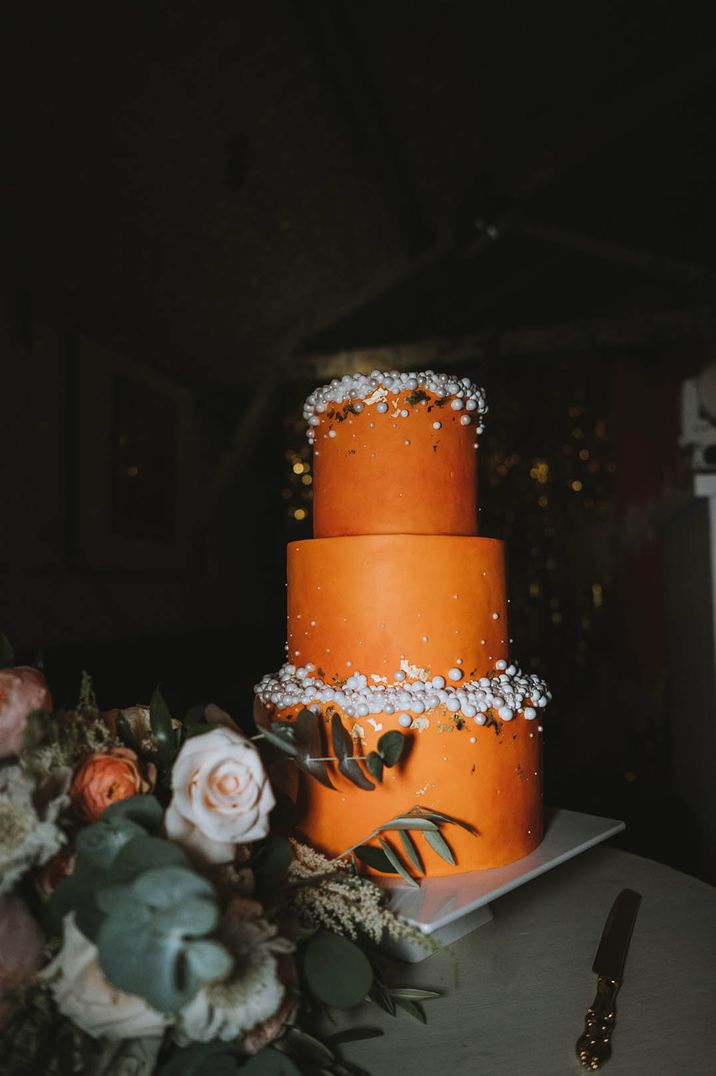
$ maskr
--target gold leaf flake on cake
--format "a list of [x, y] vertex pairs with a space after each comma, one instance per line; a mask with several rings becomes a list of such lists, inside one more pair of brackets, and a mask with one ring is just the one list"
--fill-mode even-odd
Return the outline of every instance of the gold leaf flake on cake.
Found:
[[388, 392], [384, 387], [380, 386], [375, 389], [375, 390], [370, 396], [365, 399], [365, 405], [371, 405], [383, 401], [387, 398]]
[[424, 681], [430, 680], [430, 673], [426, 668], [420, 667], [411, 663], [406, 659], [402, 659], [400, 663], [400, 669], [413, 678]]
[[363, 741], [365, 738], [365, 734], [364, 730], [362, 726], [356, 722], [353, 726], [351, 730], [350, 734], [353, 739]]
[[383, 729], [383, 724], [377, 721], [372, 717], [368, 717], [368, 723], [373, 727], [374, 731], [378, 732]]
[[410, 728], [415, 729], [419, 732], [422, 732], [430, 727], [430, 719], [424, 716], [419, 716], [413, 718]]

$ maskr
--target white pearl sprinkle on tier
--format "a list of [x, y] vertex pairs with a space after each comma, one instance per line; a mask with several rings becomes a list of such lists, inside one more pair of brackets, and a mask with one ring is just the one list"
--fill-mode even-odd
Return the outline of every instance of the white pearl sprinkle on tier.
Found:
[[[482, 417], [488, 412], [484, 392], [466, 377], [460, 378], [431, 370], [412, 373], [374, 370], [369, 375], [361, 373], [348, 374], [314, 390], [308, 397], [304, 405], [303, 416], [308, 424], [307, 436], [310, 443], [315, 441], [314, 428], [320, 424], [320, 417], [331, 404], [351, 403], [358, 412], [365, 406], [376, 404], [375, 411], [381, 414], [388, 413], [385, 396], [422, 389], [438, 399], [452, 399], [451, 407], [458, 412], [464, 410], [475, 416], [477, 434], [483, 433]], [[472, 419], [466, 414], [461, 421], [468, 425]], [[400, 413], [403, 418], [410, 413], [404, 409]]]
[[529, 721], [552, 699], [545, 682], [535, 674], [525, 674], [514, 665], [501, 661], [494, 676], [462, 682], [457, 686], [448, 686], [442, 676], [409, 682], [397, 675], [392, 684], [369, 683], [370, 677], [355, 671], [339, 687], [324, 682], [315, 666], [311, 664], [301, 667], [285, 663], [277, 674], [266, 674], [254, 689], [261, 702], [281, 710], [289, 707], [333, 704], [340, 707], [348, 717], [360, 718], [379, 714], [395, 717], [396, 724], [403, 724], [404, 710], [417, 717], [444, 705], [454, 715], [472, 719], [479, 725], [484, 725], [491, 709], [504, 721], [512, 720], [519, 712]]

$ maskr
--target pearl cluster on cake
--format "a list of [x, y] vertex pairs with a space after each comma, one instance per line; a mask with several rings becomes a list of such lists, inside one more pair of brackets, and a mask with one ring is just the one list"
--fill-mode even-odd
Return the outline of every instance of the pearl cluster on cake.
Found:
[[[383, 414], [389, 410], [384, 396], [423, 389], [438, 399], [452, 398], [450, 406], [455, 412], [463, 412], [460, 420], [463, 425], [471, 424], [473, 412], [477, 423], [477, 434], [483, 433], [482, 417], [488, 412], [484, 392], [466, 377], [460, 378], [430, 370], [413, 373], [374, 370], [369, 375], [361, 373], [348, 374], [314, 390], [308, 397], [304, 405], [303, 416], [308, 424], [307, 434], [309, 442], [313, 443], [315, 439], [314, 428], [320, 424], [320, 415], [324, 413], [330, 404], [352, 403], [355, 410], [360, 411], [366, 403], [372, 404], [377, 402], [376, 411]], [[409, 413], [405, 408], [400, 411], [401, 417], [407, 417]]]
[[392, 684], [369, 683], [369, 677], [359, 672], [353, 672], [339, 687], [325, 683], [312, 663], [300, 667], [286, 663], [275, 675], [267, 674], [254, 688], [261, 701], [280, 710], [297, 705], [333, 704], [341, 708], [348, 717], [360, 718], [380, 714], [394, 716], [397, 724], [407, 728], [405, 710], [415, 717], [444, 706], [454, 715], [472, 719], [479, 725], [486, 724], [488, 711], [492, 710], [504, 721], [512, 720], [520, 711], [527, 720], [535, 719], [538, 710], [546, 706], [551, 696], [544, 681], [535, 674], [524, 674], [514, 665], [503, 660], [496, 662], [496, 675], [462, 682], [462, 671], [456, 668], [447, 673], [453, 684], [448, 684], [442, 675], [426, 680], [407, 681], [399, 669]]

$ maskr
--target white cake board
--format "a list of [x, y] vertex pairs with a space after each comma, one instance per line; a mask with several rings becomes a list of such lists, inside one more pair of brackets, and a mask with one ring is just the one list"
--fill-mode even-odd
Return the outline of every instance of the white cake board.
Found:
[[625, 829], [625, 822], [563, 809], [545, 809], [545, 837], [533, 852], [511, 864], [496, 868], [421, 880], [419, 888], [412, 888], [392, 879], [381, 879], [381, 886], [390, 890], [389, 907], [421, 932], [427, 938], [424, 945], [418, 940], [386, 941], [382, 947], [389, 954], [408, 962], [418, 962], [432, 955], [436, 949], [435, 943], [447, 945], [494, 918], [490, 902]]

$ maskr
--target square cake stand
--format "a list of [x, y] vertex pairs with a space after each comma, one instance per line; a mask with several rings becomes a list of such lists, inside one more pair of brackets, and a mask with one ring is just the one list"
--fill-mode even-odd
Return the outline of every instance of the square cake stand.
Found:
[[513, 863], [501, 867], [449, 876], [420, 880], [419, 888], [412, 888], [391, 879], [381, 879], [381, 886], [390, 890], [389, 907], [421, 932], [426, 938], [425, 946], [418, 940], [385, 940], [381, 948], [391, 955], [411, 963], [424, 960], [435, 952], [434, 942], [444, 945], [459, 939], [493, 918], [490, 902], [625, 829], [625, 822], [562, 809], [545, 809], [545, 837], [533, 852]]

